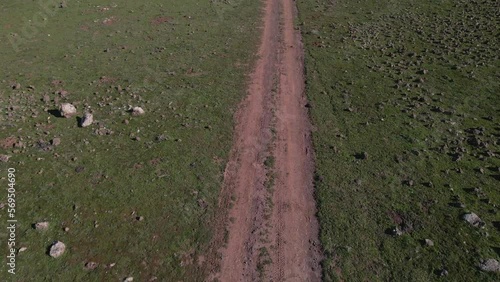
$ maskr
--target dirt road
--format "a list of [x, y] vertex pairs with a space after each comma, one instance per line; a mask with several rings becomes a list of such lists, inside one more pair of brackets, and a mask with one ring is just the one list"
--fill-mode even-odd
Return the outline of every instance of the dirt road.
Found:
[[219, 251], [218, 271], [213, 270], [212, 277], [223, 281], [319, 281], [321, 277], [320, 263], [321, 255], [318, 238], [318, 223], [315, 217], [316, 208], [313, 193], [313, 160], [304, 86], [303, 50], [299, 31], [294, 29], [295, 3], [291, 0], [266, 0], [259, 58], [254, 67], [246, 99], [242, 102], [236, 116], [235, 141], [225, 175], [224, 186], [219, 203], [227, 213], [221, 213], [215, 238], [223, 245]]

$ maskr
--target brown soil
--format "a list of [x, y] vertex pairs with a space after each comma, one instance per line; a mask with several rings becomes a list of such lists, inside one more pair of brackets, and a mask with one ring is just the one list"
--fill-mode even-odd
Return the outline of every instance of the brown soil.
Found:
[[[208, 280], [217, 279], [221, 281], [319, 281], [321, 277], [320, 261], [322, 257], [318, 239], [318, 223], [315, 216], [316, 210], [313, 192], [313, 161], [306, 99], [304, 91], [303, 54], [300, 32], [294, 29], [293, 21], [296, 14], [294, 0], [265, 0], [264, 19], [259, 56], [253, 71], [246, 99], [242, 102], [236, 115], [235, 140], [225, 174], [224, 185], [219, 203], [220, 209], [215, 225], [216, 231], [212, 253], [207, 256], [211, 276]], [[267, 161], [271, 156], [275, 163]]]
[[3, 138], [5, 139], [0, 139], [0, 147], [4, 149], [8, 149], [14, 147], [15, 143], [17, 142], [17, 138], [12, 136], [11, 137]]

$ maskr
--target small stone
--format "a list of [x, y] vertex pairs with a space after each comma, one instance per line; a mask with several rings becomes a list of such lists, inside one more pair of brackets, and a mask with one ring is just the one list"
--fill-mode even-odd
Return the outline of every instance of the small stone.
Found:
[[76, 114], [76, 110], [77, 111], [75, 106], [69, 103], [63, 103], [62, 105], [61, 103], [60, 110], [59, 108], [61, 116], [68, 118], [69, 118]]
[[442, 269], [439, 271], [439, 275], [442, 276], [447, 276], [449, 274], [447, 270], [446, 269]]
[[86, 127], [90, 126], [93, 122], [93, 115], [90, 113], [85, 113], [82, 119], [81, 123], [81, 127]]
[[480, 270], [487, 272], [500, 272], [500, 263], [495, 259], [489, 259], [481, 261], [481, 262], [478, 266]]
[[425, 240], [425, 245], [430, 247], [434, 246], [434, 242], [433, 241], [429, 239], [425, 239], [424, 242]]
[[12, 85], [12, 89], [17, 90], [19, 90], [21, 88], [21, 84], [20, 83], [16, 83]]
[[63, 242], [57, 241], [50, 247], [50, 249], [49, 253], [51, 257], [56, 258], [60, 257], [65, 252], [66, 246]]
[[133, 281], [133, 277], [127, 277], [123, 279], [123, 282], [132, 282]]
[[87, 262], [85, 265], [85, 269], [88, 270], [93, 270], [97, 268], [98, 264], [98, 263], [91, 261]]
[[47, 230], [49, 226], [49, 222], [43, 221], [45, 222], [39, 222], [34, 225], [35, 229], [39, 231], [43, 231]]
[[403, 235], [403, 232], [399, 226], [397, 226], [393, 228], [392, 231], [392, 235], [396, 236], [400, 236]]
[[406, 183], [404, 184], [410, 187], [412, 187], [414, 185], [414, 181], [412, 180], [407, 180], [403, 183]]
[[18, 253], [23, 252], [27, 250], [27, 247], [21, 247], [18, 251]]
[[136, 220], [141, 221], [145, 220], [144, 219], [144, 217], [143, 216], [140, 216], [136, 217]]
[[132, 110], [132, 114], [133, 116], [137, 116], [145, 114], [145, 111], [140, 107], [134, 107]]
[[0, 162], [8, 162], [11, 157], [12, 156], [0, 154]]
[[66, 232], [67, 232], [71, 229], [69, 227], [65, 227], [63, 230]]
[[485, 224], [479, 217], [477, 214], [473, 213], [468, 213], [463, 216], [463, 219], [473, 226], [476, 227], [483, 227]]
[[129, 123], [129, 120], [127, 119], [126, 119], [122, 122], [126, 125], [130, 124]]
[[54, 138], [51, 140], [51, 144], [54, 146], [56, 146], [60, 145], [61, 141], [61, 139], [59, 138]]

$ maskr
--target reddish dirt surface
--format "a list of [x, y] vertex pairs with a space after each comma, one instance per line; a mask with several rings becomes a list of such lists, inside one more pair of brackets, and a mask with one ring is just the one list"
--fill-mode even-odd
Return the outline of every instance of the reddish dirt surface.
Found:
[[295, 3], [291, 0], [282, 0], [283, 35], [283, 51], [280, 61], [279, 78], [279, 92], [277, 102], [277, 137], [275, 150], [277, 182], [273, 200], [275, 207], [273, 211], [273, 217], [276, 251], [272, 253], [273, 267], [272, 281], [319, 281], [321, 277], [320, 263], [321, 259], [321, 251], [318, 238], [319, 228], [318, 222], [315, 216], [316, 212], [314, 195], [313, 176], [314, 168], [310, 133], [311, 129], [306, 106], [307, 102], [305, 95], [304, 80], [303, 49], [300, 32], [294, 29]]
[[[308, 116], [304, 91], [303, 54], [300, 32], [294, 29], [295, 3], [291, 0], [265, 0], [263, 29], [258, 59], [254, 67], [246, 99], [242, 102], [236, 115], [235, 140], [225, 174], [224, 185], [219, 203], [220, 211], [215, 223], [216, 233], [208, 262], [211, 274], [208, 280], [217, 279], [221, 281], [319, 281], [321, 277], [320, 261], [322, 257], [318, 239], [318, 223], [315, 217], [316, 209], [313, 194], [313, 163]], [[265, 163], [271, 156], [276, 161]]]

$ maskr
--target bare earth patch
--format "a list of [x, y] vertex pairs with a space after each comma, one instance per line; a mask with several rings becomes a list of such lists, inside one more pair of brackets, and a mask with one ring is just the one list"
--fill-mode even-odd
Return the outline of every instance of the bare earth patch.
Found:
[[294, 29], [295, 4], [290, 0], [267, 0], [265, 4], [264, 23], [258, 61], [254, 67], [246, 98], [241, 104], [236, 116], [235, 141], [225, 173], [225, 181], [220, 200], [221, 213], [216, 224], [215, 246], [224, 246], [214, 251], [220, 254], [211, 254], [212, 278], [222, 281], [321, 281], [320, 263], [322, 256], [318, 238], [319, 225], [315, 216], [316, 210], [313, 194], [313, 159], [310, 136], [310, 130], [304, 90], [303, 53], [300, 32]]

